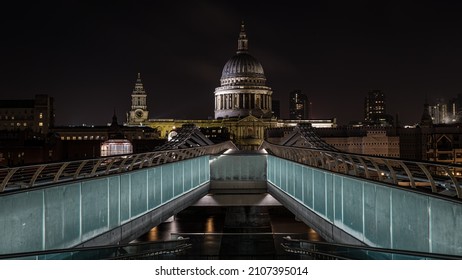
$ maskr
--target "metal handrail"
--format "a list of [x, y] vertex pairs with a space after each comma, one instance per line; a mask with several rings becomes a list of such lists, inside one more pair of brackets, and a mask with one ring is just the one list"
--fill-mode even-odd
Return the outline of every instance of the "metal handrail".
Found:
[[[265, 141], [261, 144], [260, 149], [265, 149], [269, 153], [275, 156], [306, 165], [348, 175], [381, 182], [402, 187], [407, 187], [450, 197], [462, 198], [462, 188], [459, 181], [462, 176], [456, 173], [462, 173], [462, 165], [405, 160], [397, 158], [356, 154], [330, 150], [325, 150], [310, 148], [285, 146], [274, 144]], [[313, 157], [314, 153], [316, 161], [306, 160]], [[336, 162], [333, 164], [324, 164], [332, 161]]]
[[[136, 154], [131, 154], [73, 161], [53, 163], [46, 163], [42, 164], [0, 169], [0, 193], [7, 191], [11, 191], [48, 185], [52, 184], [113, 174], [117, 174], [143, 168], [151, 167], [165, 163], [174, 162], [205, 155], [217, 154], [229, 149], [237, 149], [232, 141], [229, 141], [212, 145], [194, 147], [183, 149], [165, 150]], [[160, 157], [162, 160], [154, 160]]]
[[366, 246], [336, 243], [319, 241], [315, 241], [300, 239], [294, 239], [289, 236], [283, 238], [282, 246], [286, 252], [302, 255], [309, 255], [314, 257], [314, 259], [323, 258], [327, 257], [329, 259], [350, 259], [348, 260], [359, 259], [363, 260], [372, 259], [414, 259], [449, 260], [460, 260], [462, 257], [458, 255], [453, 255], [415, 251], [384, 248]]
[[189, 238], [181, 238], [171, 240], [151, 241], [131, 243], [111, 245], [94, 246], [86, 247], [79, 247], [28, 252], [7, 254], [0, 254], [0, 260], [36, 259], [39, 260], [100, 260], [123, 259], [141, 259], [147, 256], [152, 255], [174, 254], [178, 251], [183, 251], [189, 248], [190, 242]]

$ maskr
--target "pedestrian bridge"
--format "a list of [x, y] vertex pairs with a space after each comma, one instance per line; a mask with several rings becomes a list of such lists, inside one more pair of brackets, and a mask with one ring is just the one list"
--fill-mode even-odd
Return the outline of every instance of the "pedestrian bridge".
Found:
[[258, 152], [239, 152], [231, 141], [219, 144], [156, 151], [149, 153], [100, 158], [89, 160], [0, 169], [0, 236], [0, 255], [123, 243], [133, 239], [212, 192], [229, 191], [235, 193], [267, 192], [328, 241], [338, 243], [426, 253], [462, 256], [461, 188], [456, 177], [457, 166], [407, 161], [397, 159], [349, 154], [330, 149], [298, 148], [264, 142]]

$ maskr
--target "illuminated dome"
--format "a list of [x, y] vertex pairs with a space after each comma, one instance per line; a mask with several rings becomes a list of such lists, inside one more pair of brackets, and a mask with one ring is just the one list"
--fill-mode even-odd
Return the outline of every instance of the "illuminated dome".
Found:
[[266, 86], [266, 79], [262, 65], [253, 56], [248, 53], [248, 41], [245, 29], [244, 24], [242, 23], [238, 41], [238, 48], [236, 54], [227, 61], [223, 69], [220, 81], [220, 87], [215, 88], [215, 118], [242, 118], [251, 115], [258, 117], [272, 117], [271, 103], [272, 99], [271, 97], [272, 93], [271, 88]]
[[225, 79], [239, 77], [250, 77], [250, 78], [254, 77], [261, 78], [265, 79], [263, 68], [261, 64], [254, 57], [249, 54], [244, 52], [240, 52], [235, 55], [228, 60], [223, 69], [221, 79]]

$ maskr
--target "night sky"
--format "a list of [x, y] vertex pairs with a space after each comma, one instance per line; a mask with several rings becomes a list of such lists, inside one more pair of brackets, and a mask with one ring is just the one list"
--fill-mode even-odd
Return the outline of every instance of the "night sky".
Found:
[[404, 1], [341, 1], [278, 1], [272, 4], [268, 1], [67, 1], [15, 1], [0, 8], [1, 53], [0, 70], [0, 99], [32, 99], [35, 94], [47, 94], [55, 98], [56, 120], [57, 125], [78, 124], [104, 124], [110, 121], [115, 109], [120, 123], [126, 120], [125, 114], [130, 108], [130, 95], [139, 71], [148, 95], [150, 118], [206, 119], [213, 116], [213, 93], [219, 82], [223, 66], [236, 50], [241, 20], [245, 21], [250, 54], [260, 61], [265, 71], [267, 83], [273, 90], [273, 99], [280, 100], [282, 118], [288, 118], [288, 93], [295, 89], [301, 89], [312, 100], [312, 118], [336, 118], [339, 124], [362, 119], [364, 98], [369, 90], [380, 89], [386, 93], [388, 113], [394, 116], [398, 113], [402, 124], [413, 124], [420, 120], [426, 95], [431, 102], [440, 97], [448, 99], [462, 92], [462, 4], [440, 1], [431, 2], [419, 1], [409, 5]]

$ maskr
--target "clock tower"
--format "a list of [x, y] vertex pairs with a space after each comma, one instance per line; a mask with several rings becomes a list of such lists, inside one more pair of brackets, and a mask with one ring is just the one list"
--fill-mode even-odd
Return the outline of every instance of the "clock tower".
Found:
[[147, 108], [146, 99], [147, 95], [145, 91], [140, 77], [140, 73], [138, 73], [138, 77], [131, 95], [131, 109], [127, 115], [127, 120], [128, 124], [139, 124], [145, 122], [148, 118], [148, 112]]

